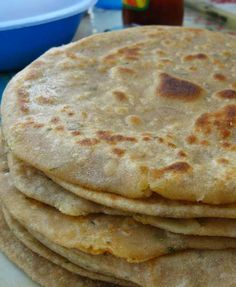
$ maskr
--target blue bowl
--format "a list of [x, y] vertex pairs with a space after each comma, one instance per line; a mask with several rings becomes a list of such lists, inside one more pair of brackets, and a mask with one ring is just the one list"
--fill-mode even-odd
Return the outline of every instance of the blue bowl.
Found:
[[[95, 4], [96, 1], [92, 0], [61, 0], [47, 1], [49, 0], [32, 1], [30, 6], [28, 4], [28, 11], [22, 8], [15, 16], [16, 8], [11, 1], [16, 2], [15, 5], [24, 3], [29, 1], [15, 0], [10, 0], [8, 7], [5, 1], [0, 1], [0, 19], [4, 19], [5, 21], [0, 22], [0, 71], [8, 71], [21, 69], [27, 65], [51, 47], [58, 46], [65, 44], [71, 41], [77, 29], [83, 14], [91, 5]], [[14, 15], [13, 20], [2, 16], [4, 11], [1, 6], [4, 6], [6, 15]], [[50, 1], [50, 4], [47, 12], [47, 5]], [[56, 2], [55, 6], [52, 5], [52, 2]], [[46, 14], [41, 12], [46, 10]]]
[[98, 0], [97, 5], [96, 3], [96, 7], [106, 9], [113, 9], [118, 10], [122, 8], [122, 0]]

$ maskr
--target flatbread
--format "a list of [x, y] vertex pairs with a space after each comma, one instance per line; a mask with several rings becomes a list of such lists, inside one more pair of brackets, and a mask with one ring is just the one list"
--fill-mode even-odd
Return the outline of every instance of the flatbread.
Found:
[[92, 36], [75, 43], [50, 50], [17, 75], [10, 83], [4, 93], [2, 108], [3, 129], [8, 145], [18, 157], [39, 169], [65, 181], [91, 189], [118, 194], [128, 198], [145, 198], [154, 193], [173, 200], [183, 200], [213, 204], [236, 203], [236, 155], [235, 151], [236, 147], [236, 89], [234, 76], [236, 72], [236, 39], [232, 35], [190, 28], [152, 27], [135, 28]]
[[[48, 206], [27, 198], [10, 185], [10, 180], [7, 174], [1, 176], [0, 187], [0, 196], [4, 205], [13, 217], [17, 219], [20, 223], [29, 228], [40, 233], [53, 242], [68, 248], [74, 248], [92, 254], [110, 254], [125, 259], [129, 262], [143, 262], [174, 251], [190, 249], [221, 249], [236, 248], [236, 239], [223, 237], [208, 237], [188, 236], [171, 233], [161, 229], [147, 225], [140, 224], [130, 217], [98, 214], [78, 217], [67, 216]], [[142, 246], [142, 248], [137, 248], [137, 246]]]
[[[125, 276], [135, 281], [134, 278], [143, 286], [148, 287], [174, 287], [178, 286], [205, 287], [233, 287], [236, 283], [235, 275], [236, 271], [236, 252], [229, 250], [227, 251], [190, 251], [175, 255], [165, 256], [155, 260], [149, 261], [151, 263], [131, 264], [121, 260], [120, 264], [114, 264], [115, 260], [108, 262], [111, 270], [116, 273], [124, 272]], [[80, 287], [101, 286], [105, 285], [88, 285], [89, 280], [84, 279], [53, 264], [32, 252], [17, 241], [1, 218], [0, 248], [16, 263], [37, 282], [46, 287], [59, 287], [76, 286]], [[103, 255], [95, 256], [83, 254], [91, 259], [86, 262], [86, 265], [91, 267], [91, 261], [95, 261], [94, 266], [101, 271], [104, 267], [104, 263], [106, 256]], [[68, 251], [72, 256], [67, 255], [68, 258], [74, 257], [74, 261], [81, 262], [81, 256], [76, 254], [77, 252]], [[107, 261], [112, 257], [108, 256]], [[55, 244], [51, 243], [55, 247]]]
[[98, 191], [94, 191], [86, 189], [77, 185], [70, 184], [55, 177], [51, 177], [53, 181], [57, 183], [66, 189], [85, 199], [116, 209], [121, 209], [121, 210], [133, 213], [137, 213], [154, 216], [177, 218], [211, 217], [217, 218], [236, 218], [236, 204], [220, 205], [212, 205], [200, 203], [194, 203], [179, 201], [169, 200], [162, 197], [156, 195], [146, 199], [131, 199], [127, 198], [117, 195]]
[[4, 218], [7, 224], [11, 231], [18, 240], [29, 249], [35, 253], [43, 257], [49, 261], [73, 273], [80, 275], [80, 276], [89, 278], [93, 280], [103, 281], [111, 283], [115, 283], [122, 286], [135, 286], [125, 281], [114, 278], [87, 270], [76, 265], [70, 262], [61, 256], [47, 248], [37, 240], [21, 225], [13, 218], [12, 218], [7, 210], [3, 209]]
[[[73, 185], [60, 181], [58, 185], [47, 177], [40, 171], [20, 160], [14, 155], [11, 152], [8, 156], [8, 164], [10, 169], [11, 179], [16, 187], [27, 196], [54, 207], [68, 215], [77, 216], [92, 213], [118, 214], [122, 215], [136, 213], [162, 217], [182, 218], [201, 217], [236, 218], [236, 204], [215, 206], [199, 203], [193, 203], [173, 201], [156, 195], [148, 199], [131, 199], [107, 193], [88, 190], [78, 186]], [[59, 180], [54, 178], [55, 182]]]
[[110, 284], [97, 282], [89, 279], [70, 272], [49, 261], [33, 252], [20, 242], [12, 233], [5, 222], [1, 210], [0, 211], [0, 250], [13, 262], [20, 268], [30, 277], [39, 284], [44, 287], [66, 287], [70, 286], [77, 287], [109, 287], [116, 286]]
[[234, 286], [236, 281], [235, 274], [235, 266], [236, 254], [235, 250], [205, 251], [187, 251], [171, 255], [163, 256], [147, 262], [135, 264], [128, 263], [123, 260], [114, 257], [101, 255], [96, 256], [81, 254], [81, 252], [64, 248], [49, 241], [44, 237], [35, 231], [31, 231], [34, 236], [47, 247], [60, 254], [75, 264], [81, 264], [81, 259], [86, 262], [85, 265], [93, 270], [98, 270], [123, 278], [129, 278], [130, 281], [135, 282], [139, 285], [146, 287], [177, 287], [175, 286], [197, 287]]
[[13, 154], [9, 153], [8, 156], [8, 165], [10, 170], [11, 178], [15, 186], [23, 193], [28, 197], [32, 198], [39, 201], [54, 207], [63, 213], [73, 216], [79, 216], [94, 213], [114, 214], [121, 215], [128, 214], [120, 210], [120, 211], [101, 205], [92, 202], [85, 199], [79, 197], [63, 188], [55, 183], [47, 177], [40, 171], [34, 168], [28, 164], [16, 158]]
[[215, 236], [232, 237], [236, 237], [236, 220], [234, 219], [205, 218], [180, 219], [166, 218], [157, 217], [142, 215], [134, 215], [134, 219], [144, 224], [148, 224], [168, 231], [180, 234], [190, 235], [207, 236]]

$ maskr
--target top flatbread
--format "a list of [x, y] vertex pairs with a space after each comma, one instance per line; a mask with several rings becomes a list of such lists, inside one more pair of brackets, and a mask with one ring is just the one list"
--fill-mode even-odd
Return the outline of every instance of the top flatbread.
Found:
[[93, 36], [72, 44], [51, 50], [45, 54], [17, 75], [8, 86], [4, 94], [2, 109], [4, 133], [9, 146], [18, 157], [47, 173], [62, 180], [89, 188], [119, 194], [128, 198], [145, 198], [156, 192], [167, 198], [178, 200], [197, 201], [212, 204], [236, 203], [236, 159], [235, 155], [236, 123], [236, 39], [229, 35], [197, 29], [160, 27], [138, 27], [136, 28]]

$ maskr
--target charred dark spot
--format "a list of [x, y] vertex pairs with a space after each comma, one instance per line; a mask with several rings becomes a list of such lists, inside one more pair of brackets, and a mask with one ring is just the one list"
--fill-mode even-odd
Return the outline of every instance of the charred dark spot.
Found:
[[181, 150], [181, 151], [178, 152], [178, 156], [183, 157], [187, 157], [187, 156], [185, 152]]
[[151, 141], [153, 139], [149, 136], [145, 136], [141, 139], [144, 141]]
[[208, 59], [208, 56], [207, 55], [202, 53], [197, 53], [199, 54], [188, 55], [184, 57], [184, 60], [187, 61], [200, 60], [204, 60]]
[[125, 150], [124, 149], [116, 148], [115, 148], [111, 151], [113, 151], [113, 153], [120, 157], [121, 157], [125, 154]]
[[227, 90], [223, 90], [217, 93], [216, 96], [223, 99], [236, 99], [236, 90], [226, 89]]
[[205, 134], [209, 134], [211, 131], [211, 127], [210, 123], [209, 114], [207, 113], [203, 114], [197, 119], [195, 126], [196, 124], [197, 131], [202, 130], [200, 131], [204, 131]]
[[172, 173], [181, 174], [189, 172], [191, 170], [192, 170], [191, 166], [186, 162], [177, 162], [168, 166], [158, 170], [159, 169], [152, 169], [151, 171], [151, 175], [155, 178], [160, 178], [164, 176], [165, 174], [170, 172]]
[[220, 81], [225, 81], [226, 79], [227, 78], [223, 75], [219, 73], [215, 73], [213, 76], [214, 79]]
[[194, 101], [198, 99], [203, 95], [203, 91], [205, 91], [199, 86], [194, 83], [177, 78], [171, 76], [165, 73], [161, 73], [163, 74], [160, 74], [160, 83], [157, 89], [157, 96], [158, 96], [169, 99], [178, 100], [185, 102], [190, 102]]
[[127, 99], [128, 99], [126, 94], [124, 92], [120, 91], [113, 91], [113, 94], [117, 100], [123, 102], [123, 101], [127, 101]]
[[160, 137], [156, 137], [159, 143], [164, 143], [164, 139]]
[[231, 130], [236, 124], [236, 105], [228, 105], [214, 112], [208, 113], [206, 113], [200, 116], [197, 120], [195, 126], [197, 131], [202, 133], [207, 134], [211, 133], [213, 129], [217, 131], [219, 133], [220, 137], [224, 139], [229, 137], [231, 134]]

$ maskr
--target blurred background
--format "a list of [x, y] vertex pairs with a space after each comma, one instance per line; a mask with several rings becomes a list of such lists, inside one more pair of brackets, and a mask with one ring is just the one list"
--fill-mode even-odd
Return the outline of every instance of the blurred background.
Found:
[[222, 31], [229, 33], [236, 34], [236, 0], [143, 0], [36, 0], [12, 0], [10, 1], [0, 1], [0, 96], [7, 83], [15, 73], [19, 71], [51, 47], [58, 46], [74, 41], [95, 33], [111, 31], [139, 25], [148, 25], [152, 24], [163, 25], [179, 25], [204, 28]]

